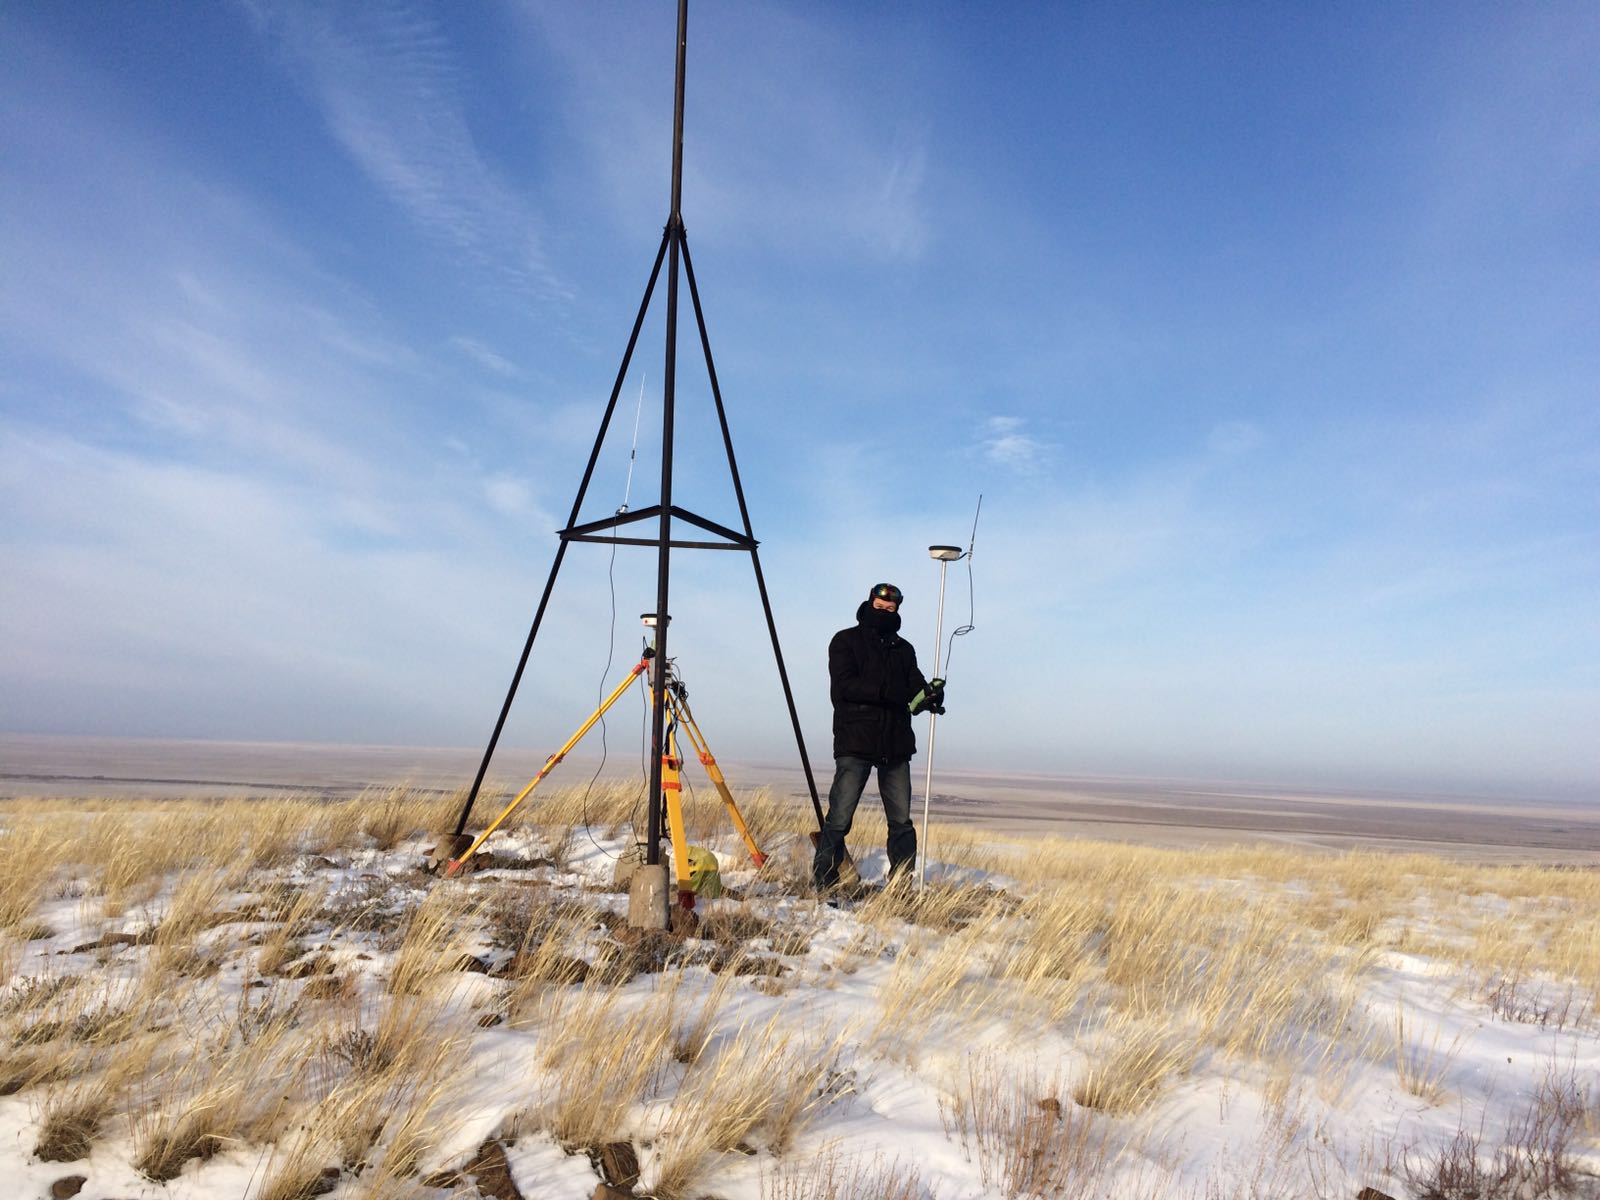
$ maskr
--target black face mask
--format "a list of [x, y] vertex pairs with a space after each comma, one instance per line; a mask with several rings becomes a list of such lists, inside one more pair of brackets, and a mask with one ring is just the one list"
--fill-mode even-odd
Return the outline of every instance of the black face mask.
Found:
[[868, 606], [862, 614], [861, 619], [864, 626], [881, 634], [888, 634], [897, 633], [901, 625], [901, 619], [899, 614], [888, 610], [873, 608]]

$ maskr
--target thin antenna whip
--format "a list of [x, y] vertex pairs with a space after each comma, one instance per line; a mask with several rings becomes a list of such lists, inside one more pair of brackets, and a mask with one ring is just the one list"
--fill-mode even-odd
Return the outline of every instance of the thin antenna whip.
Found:
[[636, 407], [636, 413], [626, 479], [623, 503], [616, 511], [617, 516], [628, 512], [628, 501], [631, 495], [631, 486], [636, 458], [639, 434], [640, 419], [645, 391], [646, 377], [642, 375]]

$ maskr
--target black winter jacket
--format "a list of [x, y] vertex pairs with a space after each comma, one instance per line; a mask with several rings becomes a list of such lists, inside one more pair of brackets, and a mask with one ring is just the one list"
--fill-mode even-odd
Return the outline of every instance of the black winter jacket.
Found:
[[857, 625], [837, 632], [829, 644], [830, 693], [833, 705], [834, 755], [867, 758], [883, 764], [909, 760], [917, 751], [908, 704], [926, 685], [911, 644], [898, 636], [899, 614], [873, 608], [870, 599], [857, 608]]

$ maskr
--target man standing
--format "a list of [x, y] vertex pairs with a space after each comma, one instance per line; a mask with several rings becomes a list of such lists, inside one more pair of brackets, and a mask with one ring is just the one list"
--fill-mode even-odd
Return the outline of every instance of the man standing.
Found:
[[891, 878], [914, 868], [917, 842], [911, 815], [910, 759], [917, 750], [910, 717], [922, 711], [943, 712], [943, 680], [926, 681], [918, 668], [914, 648], [899, 636], [902, 591], [890, 583], [876, 584], [856, 612], [856, 625], [836, 633], [829, 644], [830, 693], [833, 706], [833, 749], [836, 765], [824, 826], [820, 832], [813, 865], [813, 880], [818, 889], [834, 888], [858, 801], [874, 767], [888, 825], [887, 846]]

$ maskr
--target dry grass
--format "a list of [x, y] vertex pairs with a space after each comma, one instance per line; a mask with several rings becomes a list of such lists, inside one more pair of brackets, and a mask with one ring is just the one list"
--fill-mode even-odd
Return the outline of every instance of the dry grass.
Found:
[[246, 1009], [210, 1039], [198, 1039], [197, 1053], [178, 1062], [175, 1070], [160, 1077], [160, 1093], [151, 1092], [132, 1115], [135, 1164], [140, 1172], [158, 1183], [174, 1178], [191, 1158], [208, 1158], [226, 1145], [240, 1141], [269, 1142], [280, 1130], [286, 1083], [304, 1067], [304, 1051], [298, 1039], [290, 1037], [294, 1016], [288, 1011], [260, 1013]]
[[[879, 1062], [914, 1071], [928, 1044], [1034, 1044], [1076, 1067], [1062, 1078], [1009, 1075], [980, 1054], [942, 1104], [947, 1131], [994, 1191], [1017, 1196], [1088, 1193], [1109, 1157], [1106, 1134], [1158, 1119], [1171, 1088], [1196, 1068], [1265, 1081], [1269, 1102], [1285, 1105], [1293, 1087], [1337, 1101], [1341, 1080], [1359, 1064], [1392, 1065], [1397, 1087], [1437, 1105], [1459, 1048], [1417, 1036], [1409, 1013], [1369, 1023], [1362, 996], [1403, 950], [1454, 962], [1486, 1019], [1556, 1031], [1592, 1028], [1600, 982], [1600, 872], [1466, 867], [1420, 856], [1306, 854], [1274, 847], [1176, 851], [1047, 839], [1009, 848], [999, 838], [936, 830], [940, 858], [1013, 876], [1017, 889], [887, 887], [863, 904], [848, 942], [828, 911], [784, 895], [808, 870], [807, 808], [762, 792], [738, 797], [741, 809], [773, 861], [747, 885], [755, 904], [725, 901], [706, 909], [698, 938], [621, 943], [610, 897], [549, 891], [549, 874], [441, 883], [371, 868], [372, 855], [451, 825], [461, 799], [395, 789], [345, 802], [0, 803], [0, 848], [38, 868], [0, 878], [0, 1090], [37, 1104], [40, 1155], [80, 1154], [126, 1118], [141, 1168], [158, 1180], [235, 1141], [274, 1147], [254, 1200], [301, 1200], [337, 1165], [353, 1175], [352, 1195], [404, 1195], [441, 1150], [452, 1071], [466, 1071], [481, 1009], [509, 1017], [501, 1032], [529, 1044], [528, 1104], [514, 1128], [548, 1130], [572, 1147], [653, 1136], [645, 1173], [659, 1196], [698, 1197], [727, 1155], [752, 1147], [777, 1157], [761, 1188], [773, 1200], [930, 1196], [914, 1172], [802, 1150], [809, 1119], [849, 1086], [852, 1068]], [[1546, 1089], [1497, 1141], [1481, 1133], [1410, 1159], [1416, 1185], [1508, 1196], [1558, 1178], [1597, 1123], [1594, 1095], [1575, 1084]], [[623, 829], [639, 803], [637, 783], [542, 793], [510, 822], [526, 855], [562, 856], [584, 846], [583, 829]], [[850, 1044], [798, 1036], [817, 1020], [780, 993], [792, 981], [872, 991], [877, 1011]], [[83, 897], [84, 918], [110, 918], [94, 958], [59, 959], [24, 940], [40, 923], [63, 924], [46, 900]], [[339, 894], [313, 883], [294, 892], [253, 872], [284, 867], [310, 852], [371, 872]], [[222, 978], [273, 977], [298, 958], [313, 978], [223, 997]], [[457, 974], [463, 956], [494, 946], [496, 976]], [[701, 786], [695, 825], [709, 839], [721, 805]], [[768, 949], [790, 957], [784, 979], [768, 978]], [[881, 839], [881, 818], [862, 822], [860, 845]], [[294, 878], [329, 865], [305, 859]]]
[[552, 1097], [545, 1103], [521, 1114], [512, 1127], [519, 1131], [545, 1129], [569, 1147], [596, 1148], [619, 1137], [629, 1112], [650, 1090], [670, 1056], [672, 1026], [651, 1004], [624, 1004], [619, 990], [603, 982], [603, 972], [595, 971], [575, 990], [545, 993], [540, 999], [538, 1022], [544, 1037], [542, 1063], [553, 1074]]
[[446, 887], [429, 892], [424, 901], [410, 913], [389, 971], [386, 983], [389, 991], [398, 995], [421, 996], [441, 977], [454, 975], [474, 947], [476, 922], [466, 895], [458, 889]]
[[760, 1200], [938, 1200], [937, 1191], [924, 1183], [917, 1169], [895, 1160], [885, 1161], [881, 1155], [848, 1159], [833, 1151], [828, 1151], [797, 1169], [778, 1169], [761, 1177]]
[[835, 1081], [840, 1047], [851, 1038], [848, 1031], [831, 1041], [808, 1038], [788, 1027], [788, 1018], [780, 1014], [758, 1028], [740, 1027], [724, 1039], [714, 1055], [699, 1058], [687, 1071], [659, 1136], [651, 1166], [651, 1192], [665, 1200], [681, 1200], [694, 1194], [718, 1159], [736, 1150], [754, 1151], [757, 1142], [776, 1156], [787, 1151], [809, 1118], [840, 1093]]
[[960, 934], [940, 936], [919, 931], [908, 937], [878, 995], [879, 1017], [866, 1037], [869, 1045], [890, 1056], [914, 1063], [920, 1046], [932, 1038], [964, 1037], [987, 1019], [994, 995], [992, 980], [993, 923], [968, 925]]
[[445, 798], [417, 793], [403, 786], [363, 793], [353, 804], [360, 814], [359, 826], [378, 850], [391, 850], [403, 840], [436, 832], [454, 824], [457, 808], [451, 804], [453, 797]]
[[326, 1176], [340, 1168], [360, 1175], [360, 1195], [393, 1195], [417, 1186], [415, 1175], [440, 1164], [433, 1160], [441, 1147], [450, 1141], [460, 1117], [459, 1100], [467, 1042], [464, 1030], [442, 1028], [436, 1020], [419, 1020], [414, 999], [391, 997], [390, 1004], [403, 1004], [415, 1035], [382, 1059], [368, 1057], [353, 1065], [314, 1102], [302, 1110], [296, 1126], [276, 1141], [253, 1200], [305, 1200], [322, 1192]]
[[1114, 1116], [1138, 1114], [1149, 1108], [1164, 1092], [1170, 1081], [1187, 1073], [1197, 1060], [1197, 1046], [1184, 1030], [1145, 1020], [1118, 1016], [1098, 1033], [1091, 1044], [1088, 1069], [1073, 1085], [1072, 1098], [1078, 1105]]
[[597, 912], [585, 904], [570, 903], [545, 906], [542, 919], [529, 922], [508, 968], [512, 983], [504, 998], [508, 1018], [514, 1027], [544, 1019], [539, 1004], [547, 991], [588, 981], [595, 966], [577, 955], [582, 935], [594, 926]]
[[1439, 1104], [1447, 1093], [1445, 1080], [1459, 1052], [1459, 1038], [1441, 1050], [1436, 1034], [1425, 1043], [1408, 1034], [1403, 1006], [1397, 1006], [1393, 1028], [1394, 1034], [1393, 1046], [1395, 1071], [1403, 1090], [1431, 1104]]
[[1008, 1198], [1082, 1195], [1100, 1180], [1109, 1162], [1106, 1133], [1089, 1111], [1072, 1105], [1058, 1079], [1041, 1079], [1027, 1069], [1017, 1070], [992, 1057], [969, 1057], [950, 1094], [940, 1097], [940, 1113], [946, 1133], [978, 1167], [982, 1182]]
[[69, 1084], [51, 1088], [44, 1099], [34, 1151], [35, 1157], [45, 1161], [73, 1161], [87, 1157], [103, 1127], [122, 1102], [129, 1087], [148, 1072], [160, 1049], [159, 1036], [147, 1035], [129, 1046], [119, 1047], [115, 1054], [104, 1056], [104, 1065], [97, 1074], [85, 1073]]
[[[727, 1001], [733, 983], [740, 973], [734, 961], [732, 968], [710, 974], [709, 983], [693, 1015], [687, 1022], [675, 1025], [671, 1050], [673, 1059], [681, 1063], [696, 1064], [710, 1043], [719, 1013]], [[682, 976], [673, 976], [674, 981], [681, 981]]]
[[155, 970], [162, 974], [173, 972], [186, 975], [203, 974], [216, 969], [219, 959], [201, 946], [201, 936], [215, 924], [222, 902], [238, 882], [232, 866], [223, 868], [200, 868], [181, 877], [157, 923], [153, 940]]
[[1096, 940], [1105, 912], [1104, 902], [1093, 896], [1063, 889], [1029, 896], [1018, 913], [1017, 930], [1011, 941], [1009, 953], [996, 956], [991, 970], [1011, 1001], [1012, 1010], [1027, 1018], [1041, 1018], [1049, 1025], [1057, 1025], [1073, 1013], [1100, 972]]
[[1486, 1137], [1483, 1127], [1460, 1126], [1450, 1141], [1425, 1154], [1405, 1153], [1401, 1171], [1416, 1193], [1431, 1200], [1523, 1200], [1527, 1197], [1554, 1197], [1586, 1194], [1579, 1142], [1593, 1139], [1594, 1085], [1581, 1085], [1573, 1072], [1550, 1070], [1525, 1104], [1512, 1116], [1498, 1145]]
[[263, 939], [256, 954], [255, 969], [260, 976], [276, 975], [289, 961], [299, 956], [299, 940], [308, 933], [326, 901], [326, 889], [319, 885], [301, 889], [290, 896], [270, 897], [263, 906], [276, 920]]
[[0, 875], [0, 931], [15, 931], [31, 917], [52, 874], [60, 865], [64, 849], [63, 840], [55, 829], [44, 823], [13, 825], [0, 830], [0, 853], [12, 868]]

